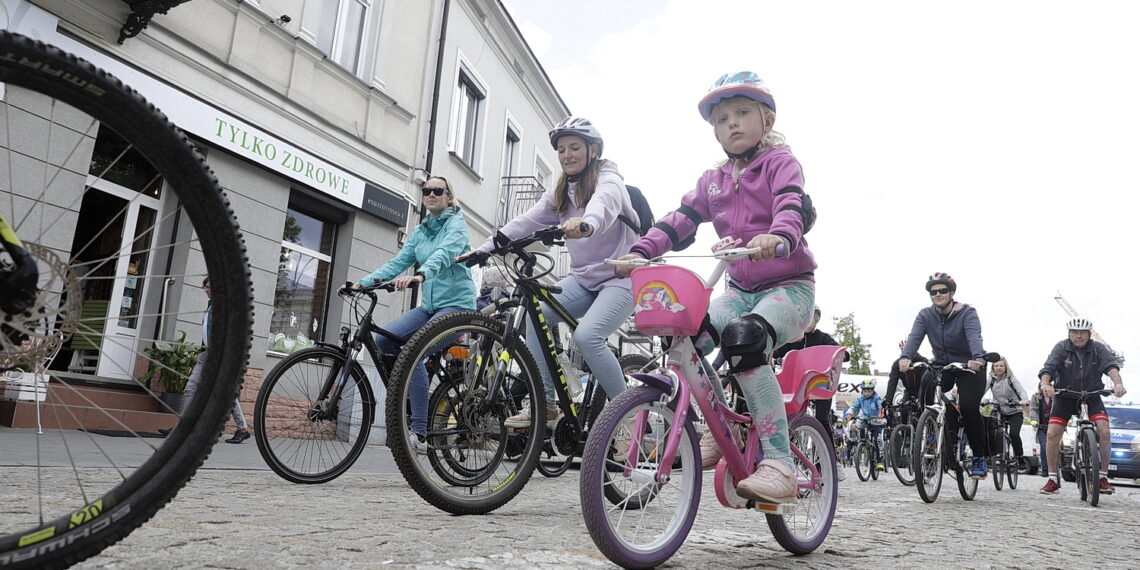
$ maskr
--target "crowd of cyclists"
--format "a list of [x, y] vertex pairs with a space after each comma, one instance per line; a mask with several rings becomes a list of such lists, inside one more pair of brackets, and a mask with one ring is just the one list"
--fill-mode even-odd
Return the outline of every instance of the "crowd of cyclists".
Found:
[[[776, 502], [792, 500], [795, 490], [782, 394], [773, 367], [788, 350], [836, 342], [817, 328], [820, 312], [815, 304], [814, 259], [804, 236], [814, 221], [814, 209], [804, 191], [801, 167], [774, 126], [777, 107], [769, 89], [753, 72], [722, 75], [697, 106], [728, 158], [716, 168], [706, 171], [676, 207], [643, 235], [620, 217], [638, 219], [617, 164], [603, 156], [604, 142], [599, 129], [584, 117], [565, 117], [548, 134], [562, 169], [559, 179], [528, 211], [510, 221], [494, 236], [473, 250], [455, 189], [443, 177], [433, 176], [423, 185], [424, 218], [395, 258], [358, 282], [361, 286], [392, 279], [398, 288], [419, 285], [423, 303], [384, 327], [406, 337], [435, 317], [476, 307], [477, 288], [469, 266], [500, 250], [506, 243], [549, 225], [562, 228], [570, 258], [570, 273], [557, 283], [556, 299], [580, 321], [572, 341], [611, 399], [627, 388], [617, 359], [605, 342], [635, 311], [628, 268], [605, 265], [606, 258], [653, 258], [691, 246], [698, 226], [711, 221], [722, 243], [759, 248], [760, 254], [730, 263], [725, 293], [712, 301], [704, 326], [693, 342], [706, 356], [717, 348], [740, 387], [752, 416], [773, 428], [762, 433], [763, 458], [753, 476], [737, 485], [740, 496]], [[1017, 456], [1023, 456], [1019, 430], [1028, 413], [1047, 446], [1040, 463], [1049, 480], [1042, 493], [1057, 493], [1060, 434], [1074, 410], [1069, 400], [1053, 395], [1057, 387], [1085, 388], [1100, 383], [1102, 373], [1114, 379], [1116, 396], [1124, 395], [1118, 364], [1104, 345], [1090, 339], [1091, 322], [1077, 318], [1068, 323], [1069, 337], [1055, 345], [1039, 375], [1040, 389], [1030, 397], [1002, 359], [987, 372], [978, 313], [972, 306], [954, 300], [957, 283], [948, 273], [934, 273], [924, 282], [931, 304], [920, 310], [892, 368], [885, 400], [870, 381], [861, 384], [859, 397], [833, 421], [830, 401], [816, 402], [816, 415], [833, 437], [841, 460], [850, 461], [851, 443], [869, 418], [885, 416], [901, 383], [904, 400], [929, 405], [935, 398], [929, 367], [921, 376], [910, 369], [918, 361], [938, 367], [965, 362], [963, 369], [946, 369], [942, 388], [954, 393], [958, 410], [946, 417], [952, 434], [961, 420], [972, 455], [968, 476], [983, 479], [988, 472], [989, 436], [981, 411], [983, 395], [989, 393], [1008, 423]], [[421, 366], [413, 379], [411, 424], [416, 452], [426, 453], [427, 378]], [[554, 372], [539, 360], [548, 408], [538, 411], [548, 426], [560, 416], [553, 395]], [[704, 466], [716, 465], [720, 451], [708, 436], [700, 442]], [[1108, 442], [1107, 417], [1100, 399], [1093, 399], [1093, 417]], [[528, 411], [505, 419], [506, 427], [527, 426], [533, 421]], [[883, 426], [870, 426], [881, 469]], [[533, 353], [539, 353], [537, 334], [528, 327], [526, 339]], [[930, 360], [916, 353], [925, 338], [934, 355]], [[543, 305], [545, 321], [554, 327], [560, 317]], [[1102, 472], [1101, 491], [1112, 493], [1106, 473]], [[396, 352], [400, 348], [381, 338], [383, 349]]]

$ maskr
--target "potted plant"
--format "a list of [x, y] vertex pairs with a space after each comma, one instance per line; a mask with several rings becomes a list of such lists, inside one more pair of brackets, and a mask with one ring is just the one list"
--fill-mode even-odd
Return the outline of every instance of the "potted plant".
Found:
[[201, 346], [185, 343], [186, 331], [179, 331], [180, 337], [175, 341], [155, 341], [154, 345], [142, 351], [151, 359], [147, 372], [138, 379], [141, 383], [157, 379], [161, 384], [163, 392], [160, 398], [175, 412], [181, 412], [185, 402], [185, 392], [189, 376], [195, 365], [198, 355], [204, 350]]

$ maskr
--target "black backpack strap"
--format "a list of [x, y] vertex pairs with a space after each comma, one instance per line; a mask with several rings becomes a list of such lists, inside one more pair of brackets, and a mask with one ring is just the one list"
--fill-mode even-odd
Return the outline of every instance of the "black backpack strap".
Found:
[[640, 228], [628, 217], [624, 214], [620, 214], [617, 219], [623, 223], [627, 226], [637, 234], [642, 236]]

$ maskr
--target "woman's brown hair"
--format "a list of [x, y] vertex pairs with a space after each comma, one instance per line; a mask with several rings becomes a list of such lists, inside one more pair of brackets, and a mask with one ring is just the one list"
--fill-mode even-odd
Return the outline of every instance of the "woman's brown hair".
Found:
[[[583, 171], [575, 189], [575, 202], [580, 206], [586, 204], [592, 196], [596, 188], [601, 166], [609, 160], [599, 158], [592, 160], [588, 167]], [[565, 173], [563, 171], [556, 185], [554, 202], [552, 209], [560, 214], [565, 214], [569, 207], [569, 182]]]

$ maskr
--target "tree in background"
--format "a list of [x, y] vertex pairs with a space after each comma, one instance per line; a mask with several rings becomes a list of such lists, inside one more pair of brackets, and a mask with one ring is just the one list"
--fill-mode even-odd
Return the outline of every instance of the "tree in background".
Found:
[[835, 328], [834, 338], [841, 345], [847, 348], [850, 359], [848, 365], [848, 372], [852, 374], [860, 374], [867, 375], [871, 374], [870, 363], [870, 344], [863, 344], [858, 326], [855, 322], [853, 312], [841, 317], [833, 317]]

